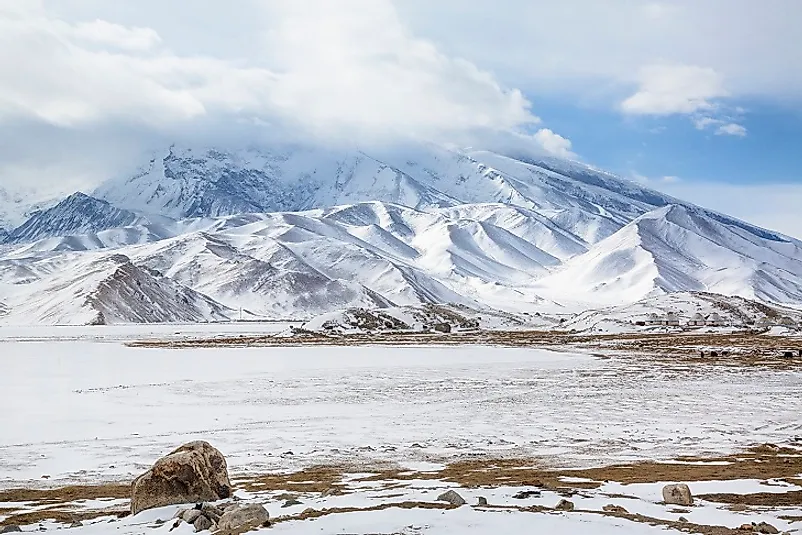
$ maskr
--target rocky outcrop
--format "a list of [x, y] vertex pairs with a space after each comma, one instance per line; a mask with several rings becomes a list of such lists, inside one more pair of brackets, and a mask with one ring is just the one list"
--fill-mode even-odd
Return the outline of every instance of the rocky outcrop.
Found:
[[218, 523], [218, 528], [221, 532], [228, 533], [244, 533], [250, 530], [269, 524], [269, 513], [261, 504], [249, 504], [247, 505], [238, 505], [227, 508]]
[[184, 445], [157, 461], [154, 466], [135, 480], [132, 487], [131, 510], [133, 514], [153, 508], [176, 504], [212, 501], [227, 498], [231, 495], [231, 488], [225, 459], [222, 453], [204, 441], [196, 441]]
[[450, 490], [438, 496], [437, 501], [444, 501], [456, 506], [461, 506], [466, 504], [466, 502], [462, 496], [453, 490]]
[[687, 506], [693, 505], [693, 497], [687, 484], [671, 484], [665, 486], [662, 491], [663, 500], [667, 504]]

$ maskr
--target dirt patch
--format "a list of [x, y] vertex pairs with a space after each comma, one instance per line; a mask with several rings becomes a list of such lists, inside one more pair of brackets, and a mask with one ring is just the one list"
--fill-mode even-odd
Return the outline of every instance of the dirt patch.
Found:
[[[131, 342], [128, 346], [150, 348], [247, 347], [334, 346], [380, 345], [385, 346], [430, 345], [485, 345], [489, 346], [593, 350], [616, 354], [635, 354], [657, 362], [723, 366], [757, 366], [786, 369], [802, 367], [802, 337], [770, 336], [757, 332], [745, 332], [726, 334], [687, 332], [650, 334], [638, 333], [634, 334], [594, 335], [532, 330], [528, 331], [478, 331], [447, 333], [394, 332], [358, 334], [329, 334], [309, 332], [290, 337], [268, 336], [238, 336], [175, 340], [154, 340]], [[792, 357], [783, 356], [786, 351], [791, 351]]]
[[[440, 471], [422, 473], [409, 471], [382, 471], [361, 480], [364, 481], [381, 481], [425, 479], [435, 479], [456, 483], [464, 487], [528, 486], [556, 490], [598, 488], [604, 481], [614, 481], [626, 484], [637, 483], [654, 483], [664, 481], [692, 481], [754, 479], [758, 480], [792, 478], [802, 473], [802, 450], [793, 448], [781, 448], [770, 445], [760, 445], [743, 453], [711, 458], [682, 458], [673, 463], [644, 462], [585, 469], [556, 469], [538, 466], [538, 461], [530, 459], [503, 459], [499, 460], [477, 459], [460, 461], [450, 464]], [[566, 478], [583, 479], [587, 481], [564, 480]]]
[[720, 503], [733, 504], [739, 504], [753, 506], [788, 507], [802, 505], [802, 491], [790, 491], [783, 493], [764, 493], [742, 494], [726, 494], [724, 493], [699, 495], [698, 498], [703, 500]]
[[395, 508], [406, 509], [440, 509], [445, 510], [458, 508], [450, 503], [430, 502], [418, 502], [406, 501], [404, 502], [382, 504], [374, 506], [361, 508], [357, 507], [347, 507], [329, 508], [318, 510], [310, 508], [297, 515], [292, 515], [280, 516], [270, 522], [272, 523], [312, 519], [334, 514], [357, 512], [363, 512], [378, 511]]
[[18, 525], [22, 526], [34, 524], [48, 520], [67, 525], [77, 522], [81, 522], [101, 517], [109, 516], [124, 517], [131, 513], [127, 507], [104, 510], [71, 511], [60, 508], [45, 509], [17, 514], [0, 521], [0, 526], [13, 525]]
[[345, 470], [341, 467], [331, 467], [315, 466], [298, 472], [277, 474], [270, 474], [240, 477], [236, 481], [236, 486], [250, 492], [281, 491], [288, 491], [294, 493], [326, 493], [331, 495], [344, 494], [346, 486], [342, 481]]
[[131, 484], [110, 484], [87, 486], [72, 486], [50, 489], [13, 489], [0, 491], [0, 502], [36, 502], [41, 504], [73, 502], [79, 500], [92, 500], [108, 498], [118, 499], [131, 498]]

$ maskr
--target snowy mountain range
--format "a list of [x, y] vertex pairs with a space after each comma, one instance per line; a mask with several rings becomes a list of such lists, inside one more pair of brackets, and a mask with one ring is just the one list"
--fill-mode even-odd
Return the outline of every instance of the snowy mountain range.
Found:
[[248, 317], [303, 318], [351, 307], [378, 308], [442, 302], [511, 312], [568, 311], [629, 303], [673, 292], [710, 292], [802, 307], [802, 242], [681, 201], [574, 161], [418, 144], [392, 149], [323, 149], [286, 145], [233, 151], [172, 147], [146, 162], [135, 175], [112, 179], [85, 194], [78, 192], [48, 207], [28, 207], [33, 215], [0, 239], [0, 323], [92, 323], [219, 320], [244, 310]]

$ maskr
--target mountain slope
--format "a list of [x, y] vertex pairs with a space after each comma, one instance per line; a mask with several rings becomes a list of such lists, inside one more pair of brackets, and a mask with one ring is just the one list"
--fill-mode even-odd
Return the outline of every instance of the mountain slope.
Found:
[[129, 258], [120, 254], [73, 254], [49, 255], [27, 260], [0, 260], [0, 290], [4, 296], [6, 313], [0, 316], [0, 322], [7, 324], [91, 324], [181, 322], [199, 322], [225, 319], [231, 311], [210, 299], [159, 274], [132, 264]]
[[538, 282], [540, 288], [548, 295], [560, 294], [590, 301], [609, 302], [632, 302], [647, 296], [680, 291], [705, 291], [777, 303], [802, 304], [802, 242], [730, 220], [694, 207], [670, 205], [641, 216], [611, 236], [595, 245], [587, 252], [568, 261], [560, 271]]
[[99, 231], [112, 228], [132, 225], [142, 220], [135, 213], [115, 207], [105, 201], [96, 199], [79, 192], [66, 198], [54, 206], [36, 214], [29, 219], [22, 225], [11, 231], [5, 239], [6, 243], [18, 243], [37, 240], [45, 237], [76, 235]]

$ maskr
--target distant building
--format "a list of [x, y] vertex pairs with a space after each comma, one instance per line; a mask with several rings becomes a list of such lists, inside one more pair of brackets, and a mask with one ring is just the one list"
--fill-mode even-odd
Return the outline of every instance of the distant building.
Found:
[[706, 322], [708, 326], [724, 326], [725, 322], [721, 316], [718, 313], [714, 312], [706, 318]]
[[688, 325], [693, 326], [703, 326], [707, 325], [707, 323], [705, 318], [701, 313], [697, 313], [693, 315], [691, 319], [688, 323]]
[[668, 326], [679, 326], [680, 324], [680, 320], [678, 314], [674, 312], [670, 312], [666, 315], [665, 319], [665, 323], [664, 324]]

